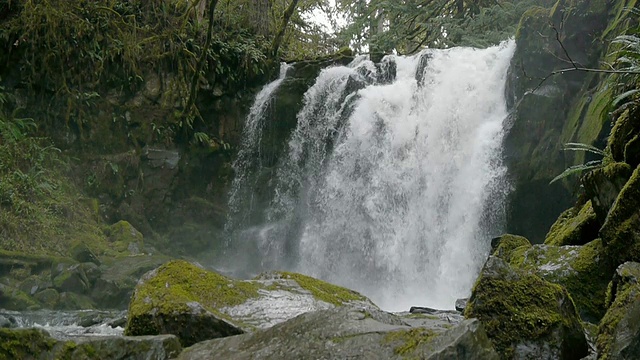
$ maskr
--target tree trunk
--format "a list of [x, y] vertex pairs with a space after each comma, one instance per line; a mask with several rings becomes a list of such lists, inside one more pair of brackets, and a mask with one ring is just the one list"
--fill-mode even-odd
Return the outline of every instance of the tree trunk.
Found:
[[299, 0], [292, 0], [288, 7], [285, 11], [283, 15], [281, 26], [278, 31], [278, 32], [274, 38], [271, 49], [271, 54], [273, 58], [277, 58], [279, 49], [281, 45], [286, 29], [291, 17], [296, 9]]
[[[209, 22], [208, 26], [207, 35], [204, 46], [201, 51], [200, 57], [197, 62], [195, 72], [192, 79], [189, 97], [184, 111], [185, 114], [189, 114], [194, 106], [197, 97], [198, 89], [198, 85], [200, 78], [200, 74], [207, 58], [207, 54], [211, 43], [213, 33], [214, 21], [214, 14], [215, 10], [218, 0], [210, 0], [209, 11]], [[193, 124], [187, 124], [191, 126]]]

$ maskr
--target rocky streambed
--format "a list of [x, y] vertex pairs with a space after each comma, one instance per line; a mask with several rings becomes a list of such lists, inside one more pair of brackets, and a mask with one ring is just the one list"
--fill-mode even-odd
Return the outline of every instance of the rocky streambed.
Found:
[[172, 260], [144, 274], [133, 291], [127, 311], [4, 311], [0, 313], [0, 359], [406, 359], [634, 359], [640, 348], [640, 324], [636, 313], [640, 303], [640, 263], [626, 262], [614, 269], [611, 282], [602, 281], [607, 256], [599, 239], [583, 245], [532, 245], [524, 237], [505, 235], [494, 239], [492, 251], [478, 277], [469, 299], [458, 301], [455, 310], [446, 311], [417, 307], [401, 313], [387, 313], [357, 292], [297, 273], [269, 272], [250, 280], [235, 280], [183, 260]]

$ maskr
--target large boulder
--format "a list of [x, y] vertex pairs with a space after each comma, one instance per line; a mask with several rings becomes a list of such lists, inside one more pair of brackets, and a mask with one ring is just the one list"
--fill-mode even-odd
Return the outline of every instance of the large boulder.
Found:
[[506, 359], [580, 359], [588, 354], [588, 345], [578, 316], [570, 296], [563, 287], [546, 281], [535, 275], [511, 267], [500, 258], [491, 256], [486, 262], [476, 283], [464, 315], [469, 318], [478, 318], [484, 326], [497, 351]]
[[252, 281], [234, 280], [213, 272], [207, 271], [193, 264], [179, 260], [170, 262], [146, 274], [140, 281], [133, 294], [129, 308], [129, 315], [125, 335], [138, 335], [176, 334], [184, 346], [188, 346], [200, 341], [239, 334], [257, 329], [270, 327], [278, 323], [285, 321], [305, 312], [330, 308], [340, 305], [355, 305], [375, 308], [374, 304], [358, 293], [299, 274], [289, 273], [275, 273], [265, 274]]
[[481, 324], [475, 319], [462, 321], [449, 329], [426, 325], [414, 327], [407, 325], [403, 318], [374, 309], [366, 310], [347, 306], [304, 314], [268, 329], [249, 334], [207, 341], [195, 345], [182, 352], [178, 359], [185, 360], [209, 358], [215, 357], [223, 359], [299, 359], [303, 358], [326, 359], [398, 359], [402, 358], [437, 359], [499, 359]]
[[536, 245], [511, 257], [512, 266], [536, 275], [547, 281], [563, 286], [570, 294], [582, 319], [596, 324], [604, 314], [604, 299], [607, 286], [614, 269], [603, 255], [603, 246], [601, 241], [597, 239], [583, 246], [564, 246]]
[[609, 288], [608, 295], [608, 303], [609, 307], [599, 326], [596, 344], [598, 350], [599, 358], [609, 360], [636, 359], [640, 351], [640, 263], [628, 262], [618, 267]]

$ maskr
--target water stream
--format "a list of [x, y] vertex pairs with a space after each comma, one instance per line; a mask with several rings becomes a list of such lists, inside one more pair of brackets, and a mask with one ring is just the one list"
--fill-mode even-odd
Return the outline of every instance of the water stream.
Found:
[[[274, 195], [266, 207], [247, 206], [256, 177], [262, 165], [255, 161], [255, 149], [259, 149], [261, 123], [268, 120], [266, 104], [285, 77], [286, 70], [258, 96], [248, 120], [245, 141], [235, 166], [237, 176], [229, 205], [234, 211], [228, 225], [232, 240], [225, 258], [234, 259], [225, 266], [249, 273], [278, 269], [297, 271], [360, 291], [386, 310], [401, 311], [413, 305], [452, 308], [456, 298], [468, 296], [474, 280], [488, 252], [491, 237], [500, 233], [504, 217], [504, 201], [509, 189], [501, 149], [507, 112], [504, 94], [507, 70], [515, 48], [514, 41], [486, 49], [456, 48], [445, 50], [428, 50], [411, 57], [389, 56], [379, 65], [361, 56], [348, 65], [325, 68], [304, 96], [304, 105], [297, 117], [297, 124], [270, 180]], [[260, 224], [247, 221], [256, 211], [259, 215]]]

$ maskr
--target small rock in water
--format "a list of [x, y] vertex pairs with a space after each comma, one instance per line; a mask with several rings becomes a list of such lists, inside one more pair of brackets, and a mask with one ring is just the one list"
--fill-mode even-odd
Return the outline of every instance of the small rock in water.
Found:
[[465, 309], [467, 305], [468, 299], [469, 298], [465, 298], [463, 299], [457, 299], [455, 303], [455, 307], [456, 311], [463, 312], [464, 312]]
[[425, 307], [420, 307], [412, 306], [409, 311], [410, 313], [419, 314], [433, 314], [439, 312], [439, 310], [431, 308]]

